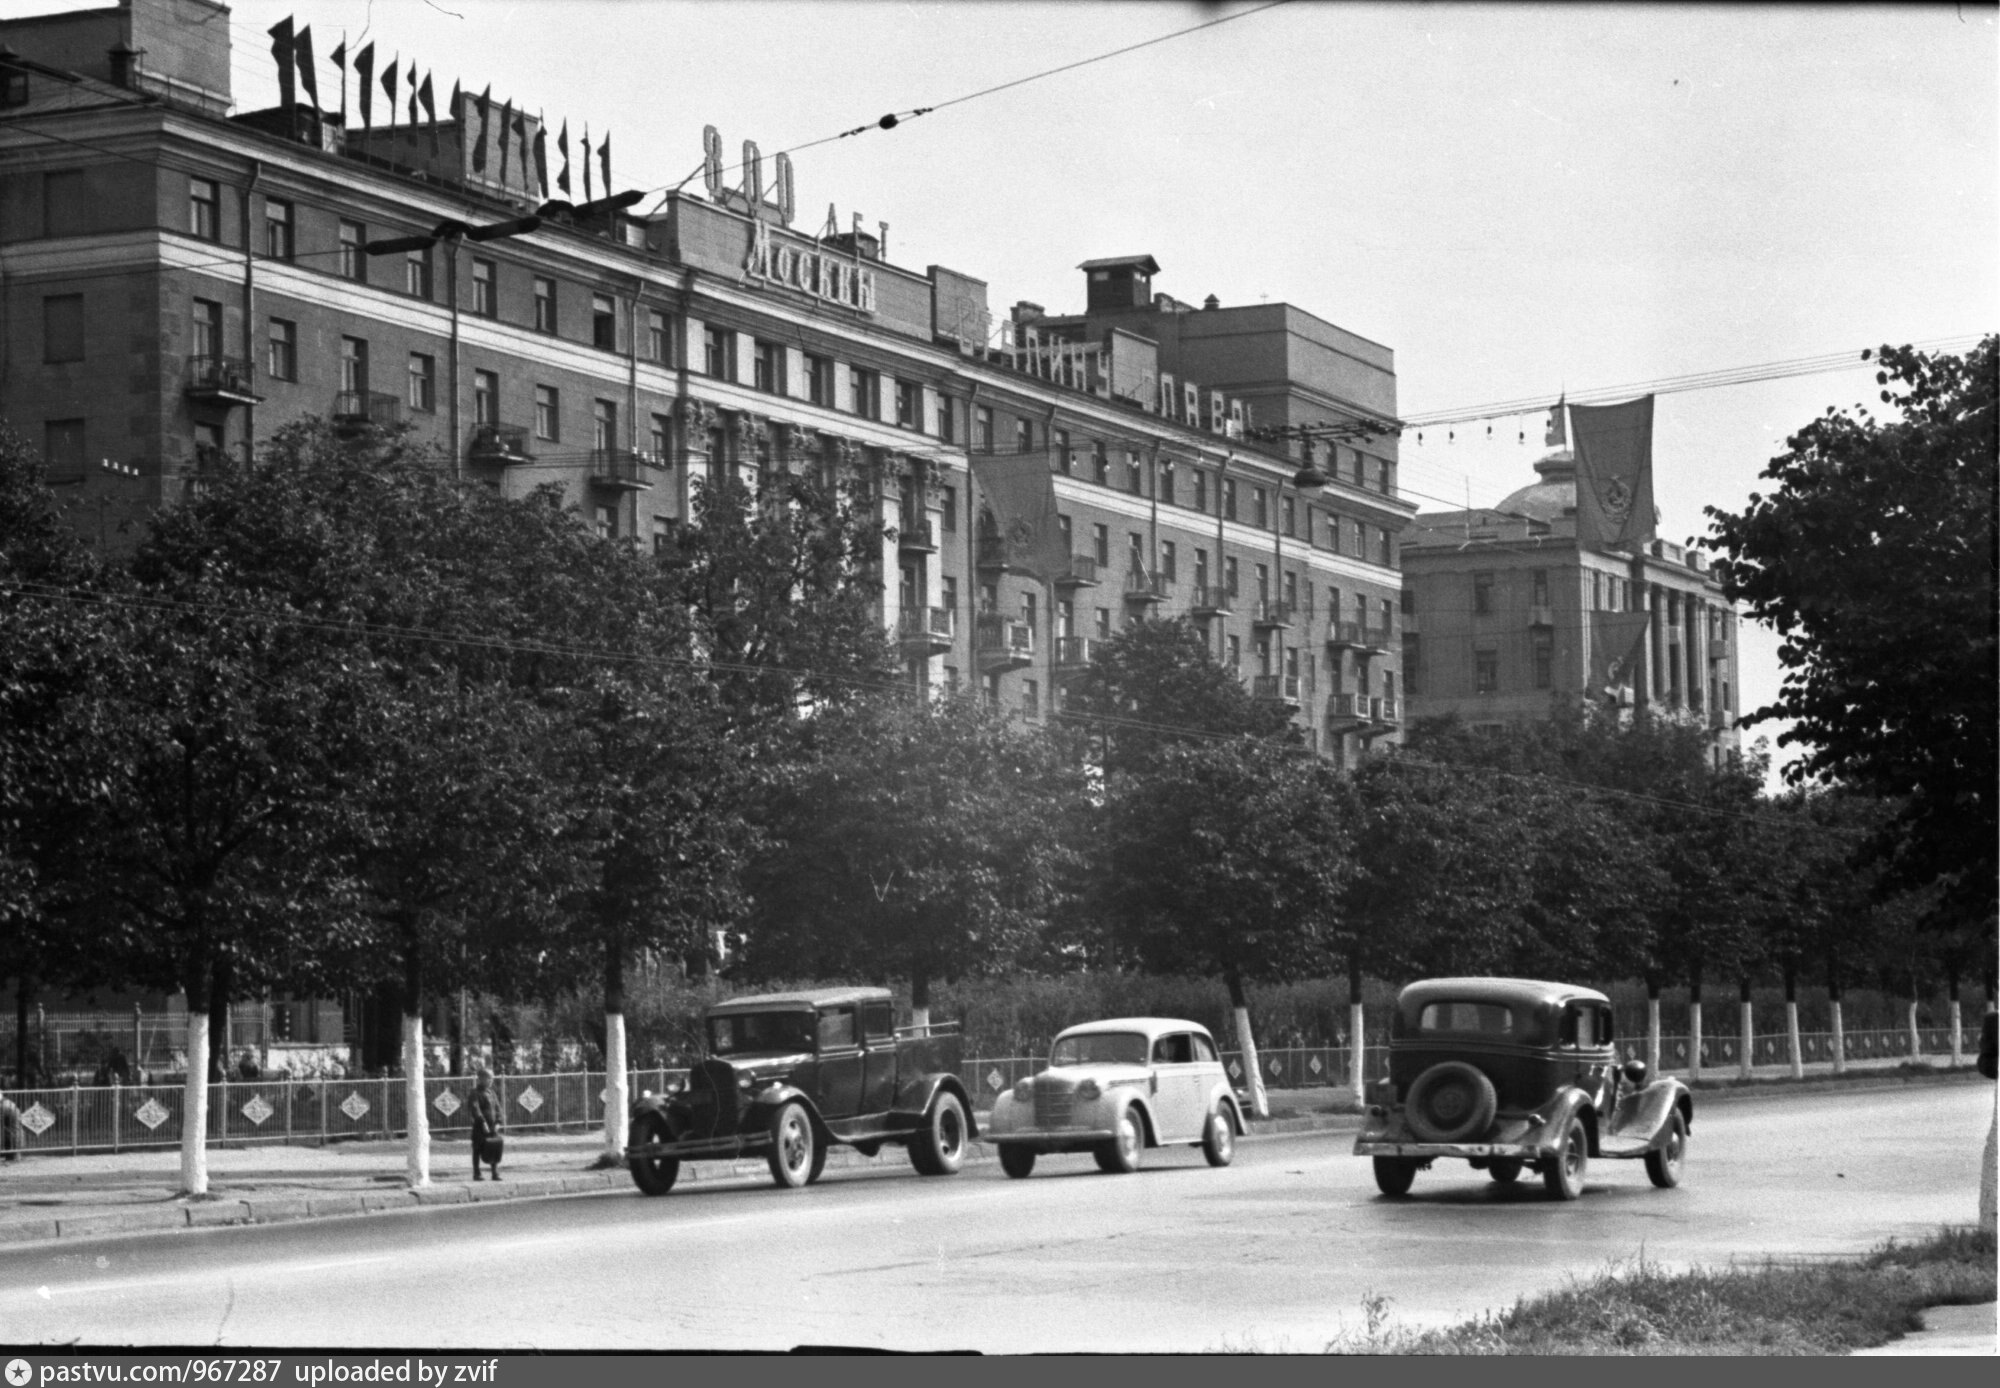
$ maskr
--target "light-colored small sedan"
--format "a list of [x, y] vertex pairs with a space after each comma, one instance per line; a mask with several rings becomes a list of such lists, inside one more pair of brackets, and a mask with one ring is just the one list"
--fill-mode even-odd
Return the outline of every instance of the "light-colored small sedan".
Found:
[[1220, 1167], [1232, 1161], [1235, 1139], [1243, 1132], [1243, 1117], [1209, 1031], [1187, 1020], [1145, 1017], [1102, 1020], [1069, 1028], [1055, 1040], [1048, 1068], [998, 1097], [983, 1140], [998, 1145], [1002, 1168], [1013, 1178], [1029, 1176], [1040, 1154], [1090, 1151], [1103, 1171], [1125, 1173], [1138, 1168], [1144, 1148], [1180, 1144], [1199, 1146], [1210, 1165]]

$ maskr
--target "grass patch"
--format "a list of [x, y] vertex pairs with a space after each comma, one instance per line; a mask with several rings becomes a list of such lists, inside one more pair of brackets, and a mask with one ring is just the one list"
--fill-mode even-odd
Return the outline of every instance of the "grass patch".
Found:
[[1643, 1258], [1616, 1264], [1564, 1290], [1518, 1301], [1513, 1308], [1446, 1329], [1416, 1330], [1394, 1326], [1388, 1298], [1372, 1293], [1362, 1299], [1363, 1327], [1340, 1334], [1325, 1347], [1332, 1353], [1393, 1354], [1830, 1355], [1876, 1346], [1920, 1328], [1919, 1312], [1929, 1306], [1985, 1303], [1995, 1300], [1995, 1239], [1970, 1227], [1950, 1227], [1915, 1243], [1890, 1242], [1859, 1258], [1824, 1262], [1778, 1262], [1669, 1272]]

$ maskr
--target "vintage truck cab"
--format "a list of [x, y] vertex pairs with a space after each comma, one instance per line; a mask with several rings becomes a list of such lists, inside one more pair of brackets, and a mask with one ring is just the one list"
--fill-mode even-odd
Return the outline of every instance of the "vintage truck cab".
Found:
[[919, 1174], [955, 1174], [976, 1131], [969, 1096], [958, 1076], [962, 1041], [955, 1024], [897, 1029], [891, 994], [882, 988], [839, 988], [734, 998], [709, 1008], [705, 1021], [707, 1055], [668, 1093], [642, 1096], [633, 1108], [625, 1159], [637, 1187], [646, 1195], [664, 1195], [676, 1184], [681, 1162], [764, 1153], [776, 1184], [796, 1189], [819, 1179], [829, 1146], [843, 1142], [872, 1157], [885, 1145], [904, 1145]]
[[1559, 1199], [1577, 1199], [1591, 1157], [1642, 1159], [1654, 1186], [1678, 1185], [1693, 1117], [1692, 1095], [1677, 1077], [1649, 1077], [1643, 1061], [1618, 1062], [1610, 1001], [1604, 994], [1575, 985], [1503, 978], [1447, 978], [1414, 983], [1400, 993], [1392, 1023], [1388, 1078], [1368, 1086], [1365, 1122], [1354, 1151], [1373, 1158], [1377, 1186], [1387, 1196], [1407, 1195], [1416, 1174], [1442, 1157], [1463, 1159], [1498, 1182], [1511, 1185], [1526, 1168], [1540, 1174], [1549, 1193]]

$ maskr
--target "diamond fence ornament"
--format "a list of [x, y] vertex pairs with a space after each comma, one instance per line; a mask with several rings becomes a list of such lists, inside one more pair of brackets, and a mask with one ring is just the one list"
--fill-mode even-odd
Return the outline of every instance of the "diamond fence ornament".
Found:
[[436, 1098], [432, 1101], [432, 1105], [443, 1117], [450, 1118], [462, 1105], [452, 1091], [447, 1089], [440, 1091]]
[[39, 1137], [57, 1121], [55, 1115], [40, 1103], [37, 1102], [19, 1116], [20, 1125]]
[[543, 1096], [531, 1085], [520, 1094], [517, 1101], [520, 1106], [531, 1115], [537, 1112], [544, 1102]]
[[168, 1110], [158, 1102], [156, 1098], [149, 1097], [135, 1112], [134, 1117], [150, 1131], [155, 1130], [171, 1116]]
[[990, 1089], [996, 1092], [1004, 1086], [1004, 1077], [1001, 1071], [995, 1066], [985, 1078]]
[[1315, 1055], [1308, 1059], [1308, 1068], [1312, 1074], [1316, 1076], [1320, 1074], [1323, 1067], [1319, 1056]]
[[254, 1125], [260, 1126], [272, 1116], [276, 1110], [260, 1095], [253, 1095], [251, 1099], [241, 1106], [240, 1112]]
[[1242, 1078], [1243, 1072], [1239, 1059], [1233, 1058], [1229, 1061], [1227, 1068], [1228, 1072], [1233, 1079], [1238, 1079]]
[[369, 1102], [356, 1091], [351, 1091], [349, 1095], [338, 1108], [351, 1120], [358, 1123], [371, 1109]]

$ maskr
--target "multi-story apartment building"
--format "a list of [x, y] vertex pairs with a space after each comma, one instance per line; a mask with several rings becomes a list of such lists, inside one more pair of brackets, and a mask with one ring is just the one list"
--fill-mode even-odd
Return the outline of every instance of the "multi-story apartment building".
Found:
[[1577, 469], [1574, 453], [1564, 446], [1535, 463], [1539, 479], [1488, 509], [1417, 514], [1403, 538], [1402, 653], [1410, 718], [1453, 714], [1475, 727], [1545, 718], [1556, 694], [1699, 720], [1709, 729], [1712, 754], [1719, 760], [1737, 752], [1737, 616], [1701, 553], [1657, 538], [1628, 550], [1578, 544]]
[[[751, 146], [731, 187], [712, 130], [702, 192], [664, 194], [653, 208], [549, 206], [537, 122], [464, 105], [444, 118], [357, 130], [310, 106], [231, 114], [229, 11], [210, 0], [121, 0], [118, 6], [0, 24], [0, 413], [44, 450], [86, 533], [116, 545], [122, 527], [300, 415], [329, 415], [342, 430], [400, 422], [443, 449], [463, 475], [516, 494], [554, 483], [600, 535], [649, 543], [685, 516], [704, 476], [812, 467], [864, 480], [886, 526], [881, 614], [917, 683], [979, 682], [997, 702], [1042, 717], [1103, 639], [1138, 618], [1189, 615], [1258, 696], [1285, 702], [1323, 750], [1346, 759], [1400, 735], [1399, 543], [1414, 508], [1397, 496], [1395, 435], [1365, 432], [1394, 418], [1393, 354], [1290, 305], [1196, 308], [1151, 291], [1150, 256], [1085, 262], [1085, 312], [1061, 317], [1024, 303], [996, 326], [980, 279], [933, 264], [921, 272], [891, 262], [885, 228], [794, 229], [791, 167], [780, 155], [769, 184]], [[1015, 452], [1046, 456], [1071, 562], [1055, 576], [1015, 572], [998, 544], [978, 461]], [[1259, 440], [1294, 425], [1318, 425], [1320, 442]]]

